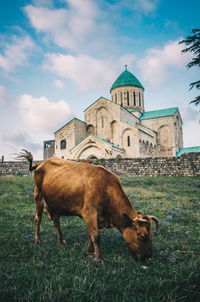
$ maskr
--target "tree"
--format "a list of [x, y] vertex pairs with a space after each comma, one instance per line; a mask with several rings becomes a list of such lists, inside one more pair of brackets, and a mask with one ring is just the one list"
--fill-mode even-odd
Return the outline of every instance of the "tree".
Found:
[[[182, 53], [190, 52], [194, 53], [195, 57], [192, 60], [192, 61], [187, 64], [187, 68], [190, 68], [195, 66], [200, 67], [200, 29], [193, 29], [192, 31], [192, 35], [187, 37], [186, 39], [179, 42], [179, 44], [185, 43], [185, 45], [191, 45], [183, 50], [182, 49]], [[190, 84], [190, 90], [194, 87], [196, 87], [196, 89], [200, 89], [200, 80], [197, 81]], [[194, 103], [195, 105], [199, 105], [200, 103], [200, 95], [193, 100], [189, 103]]]

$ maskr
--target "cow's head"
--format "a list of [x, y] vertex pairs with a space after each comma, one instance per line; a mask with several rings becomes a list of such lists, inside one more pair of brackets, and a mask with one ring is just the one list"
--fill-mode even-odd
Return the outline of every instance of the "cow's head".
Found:
[[158, 219], [154, 216], [150, 216], [144, 215], [140, 212], [137, 212], [137, 216], [135, 219], [131, 219], [126, 213], [123, 214], [125, 226], [123, 233], [124, 238], [129, 247], [133, 253], [136, 259], [143, 261], [147, 260], [151, 261], [152, 259], [152, 220], [155, 221], [156, 225], [156, 229], [158, 232], [159, 224]]

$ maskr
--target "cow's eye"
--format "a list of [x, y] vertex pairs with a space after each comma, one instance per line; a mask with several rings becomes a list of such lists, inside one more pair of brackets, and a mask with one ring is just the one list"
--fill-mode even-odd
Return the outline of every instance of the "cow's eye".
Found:
[[133, 224], [132, 223], [131, 229], [136, 230], [137, 230], [137, 227]]

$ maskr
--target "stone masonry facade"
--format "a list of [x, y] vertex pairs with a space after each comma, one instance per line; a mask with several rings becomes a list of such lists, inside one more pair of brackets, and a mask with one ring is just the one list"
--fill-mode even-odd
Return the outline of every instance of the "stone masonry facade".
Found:
[[183, 145], [182, 119], [178, 107], [167, 108], [150, 111], [145, 111], [144, 100], [144, 88], [135, 76], [126, 69], [117, 79], [112, 86], [110, 90], [111, 100], [101, 96], [84, 110], [84, 122], [75, 117], [70, 121], [54, 132], [54, 140], [44, 142], [44, 159], [51, 157], [74, 160], [85, 159], [109, 159], [120, 158], [124, 159], [129, 158], [168, 157], [174, 157]]

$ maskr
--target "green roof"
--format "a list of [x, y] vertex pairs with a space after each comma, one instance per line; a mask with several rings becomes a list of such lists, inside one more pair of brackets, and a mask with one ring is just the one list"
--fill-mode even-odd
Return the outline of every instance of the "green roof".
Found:
[[[102, 96], [100, 97], [96, 100], [83, 111], [85, 112], [87, 110], [97, 102], [102, 98], [107, 101], [114, 103], [113, 101], [110, 100]], [[116, 105], [120, 105], [116, 103], [115, 103]]]
[[72, 119], [67, 123], [53, 133], [55, 134], [56, 133], [70, 123], [74, 120], [80, 121], [81, 122], [85, 124], [87, 124], [85, 122], [77, 118], [74, 118]]
[[184, 153], [196, 152], [200, 152], [200, 146], [194, 146], [196, 147], [191, 147], [179, 148], [179, 150], [176, 154], [176, 156], [179, 156]]
[[113, 89], [117, 87], [126, 86], [136, 86], [142, 88], [144, 91], [144, 88], [137, 78], [130, 72], [127, 70], [124, 71], [124, 72], [120, 74], [120, 75], [114, 83], [111, 88], [110, 91]]
[[137, 123], [136, 121], [136, 124], [150, 130], [154, 132], [155, 133], [156, 133], [158, 132], [146, 126], [141, 124], [142, 123]]
[[117, 149], [124, 151], [124, 149], [119, 147], [120, 146], [114, 145], [116, 144], [111, 143], [108, 141], [102, 138], [92, 135], [93, 137], [105, 143], [106, 143], [111, 146]]
[[108, 141], [104, 139], [90, 134], [91, 135], [89, 135], [82, 140], [80, 142], [70, 149], [70, 151], [72, 150], [81, 143], [89, 137], [93, 137], [100, 141], [101, 141], [111, 146], [112, 147], [113, 147], [120, 150], [124, 151], [124, 149], [119, 147], [120, 146], [114, 145], [116, 144], [111, 143]]
[[158, 110], [150, 111], [145, 112], [141, 115], [140, 120], [151, 119], [155, 118], [159, 118], [163, 117], [170, 116], [174, 115], [178, 109], [178, 107], [173, 107], [171, 108], [162, 109]]

